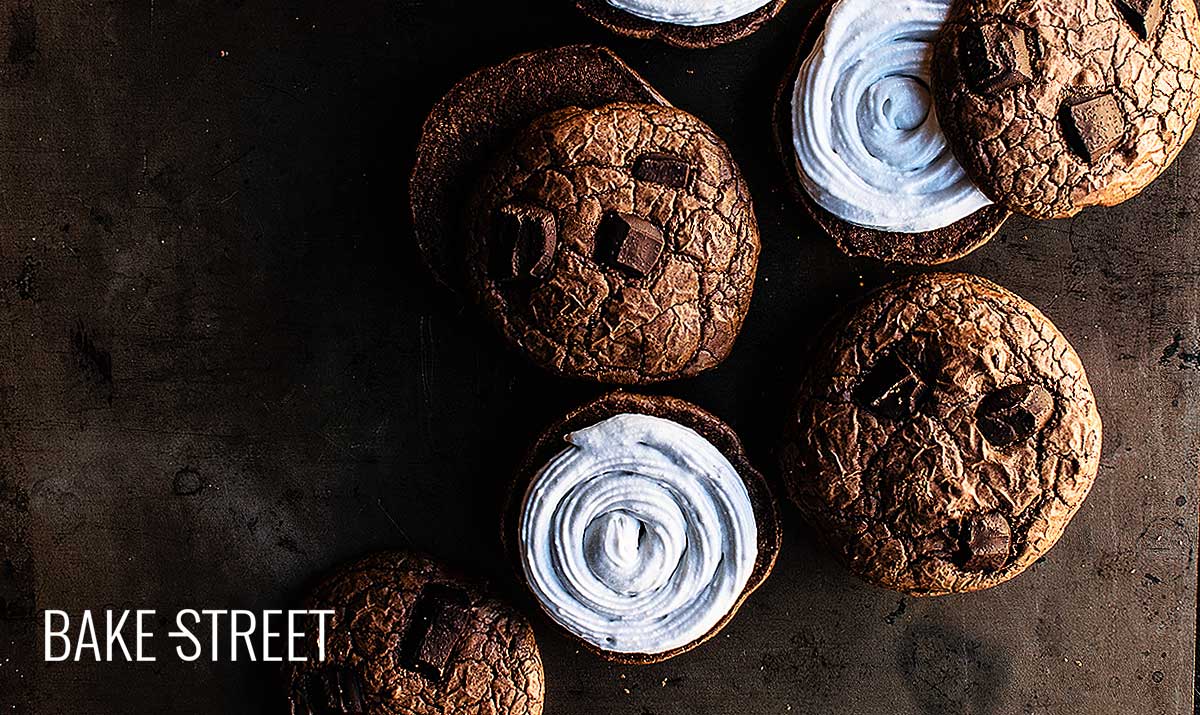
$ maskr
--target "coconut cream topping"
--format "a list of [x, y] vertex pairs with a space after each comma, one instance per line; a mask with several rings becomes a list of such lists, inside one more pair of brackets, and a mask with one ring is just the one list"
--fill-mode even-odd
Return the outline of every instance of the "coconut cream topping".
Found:
[[649, 20], [670, 24], [690, 26], [699, 26], [721, 24], [749, 14], [770, 3], [773, 0], [608, 0], [609, 4], [633, 15]]
[[620, 414], [566, 436], [569, 446], [538, 471], [527, 491], [519, 523], [522, 565], [530, 587], [552, 618], [585, 641], [606, 651], [657, 654], [687, 645], [710, 632], [736, 604], [751, 575], [757, 558], [757, 525], [746, 485], [725, 456], [699, 433], [669, 420], [639, 414]]
[[818, 42], [800, 69], [794, 88], [792, 110], [795, 156], [803, 186], [818, 205], [844, 221], [869, 228], [910, 233], [929, 231], [947, 226], [992, 203], [973, 184], [952, 153], [938, 123], [929, 86], [934, 37], [948, 15], [951, 0], [841, 0], [834, 5]]

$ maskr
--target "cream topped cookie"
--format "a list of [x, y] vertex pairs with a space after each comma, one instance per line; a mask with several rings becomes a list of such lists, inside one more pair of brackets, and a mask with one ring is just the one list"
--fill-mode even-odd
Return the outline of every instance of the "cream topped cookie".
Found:
[[681, 647], [705, 635], [735, 606], [752, 573], [757, 557], [757, 534], [754, 511], [747, 488], [731, 463], [714, 445], [693, 430], [666, 419], [638, 414], [620, 414], [566, 436], [569, 446], [544, 466], [529, 485], [520, 523], [522, 565], [534, 594], [558, 623], [597, 648], [625, 653], [660, 653]]
[[695, 48], [707, 48], [742, 39], [753, 33], [782, 9], [787, 0], [574, 0], [577, 8], [608, 29], [622, 35], [643, 39], [654, 39], [676, 47]]
[[769, 576], [780, 546], [779, 517], [771, 491], [762, 475], [749, 463], [737, 435], [725, 423], [695, 405], [671, 397], [638, 395], [615, 391], [573, 411], [542, 433], [523, 461], [505, 506], [503, 532], [507, 549], [539, 606], [567, 635], [602, 658], [631, 665], [661, 662], [694, 648], [718, 633], [735, 615], [742, 603]]
[[714, 25], [728, 22], [752, 13], [769, 4], [772, 0], [608, 0], [609, 4], [618, 9], [647, 20], [685, 26], [697, 26]]
[[930, 91], [930, 66], [935, 35], [946, 19], [951, 0], [908, 0], [884, 4], [873, 0], [841, 0], [833, 5], [824, 29], [797, 76], [793, 92], [792, 112], [793, 146], [801, 184], [819, 206], [840, 219], [866, 228], [907, 233], [925, 232], [947, 227], [992, 203], [976, 188], [955, 158], [939, 126]]

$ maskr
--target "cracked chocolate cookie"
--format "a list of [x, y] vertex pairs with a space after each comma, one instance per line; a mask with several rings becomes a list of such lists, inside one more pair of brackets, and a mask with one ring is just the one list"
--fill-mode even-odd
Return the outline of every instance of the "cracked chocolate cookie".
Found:
[[587, 108], [617, 102], [665, 103], [663, 98], [609, 49], [588, 45], [574, 45], [523, 54], [494, 66], [482, 68], [459, 81], [433, 108], [424, 123], [409, 184], [412, 225], [419, 252], [437, 280], [454, 291], [465, 291], [466, 264], [465, 259], [467, 201], [492, 158], [510, 144], [514, 135], [544, 113], [570, 106]]
[[730, 351], [750, 303], [759, 251], [758, 230], [747, 187], [725, 144], [700, 120], [673, 107], [651, 104], [613, 103], [590, 109], [570, 107], [548, 113], [529, 124], [483, 178], [474, 202], [466, 256], [470, 283], [485, 313], [511, 342], [536, 363], [559, 374], [621, 384], [641, 384], [694, 375], [721, 362]]
[[676, 47], [689, 48], [709, 48], [741, 39], [751, 34], [780, 11], [787, 0], [576, 0], [576, 7], [612, 32], [641, 39], [654, 39]]
[[738, 437], [725, 423], [699, 408], [681, 400], [616, 392], [572, 412], [541, 435], [520, 468], [506, 508], [502, 532], [507, 547], [540, 607], [571, 637], [605, 659], [632, 665], [659, 662], [693, 649], [719, 632], [771, 571], [781, 542], [776, 505], [765, 480], [748, 462]]
[[383, 714], [410, 715], [540, 715], [543, 705], [544, 681], [541, 661], [531, 628], [524, 617], [476, 587], [454, 577], [429, 560], [405, 553], [383, 553], [364, 558], [324, 581], [308, 599], [307, 607], [334, 611], [327, 624], [324, 659], [320, 661], [315, 632], [303, 642], [308, 662], [293, 665], [286, 674], [291, 715]]
[[698, 119], [673, 107], [606, 48], [573, 46], [527, 54], [468, 76], [441, 100], [426, 121], [411, 182], [411, 200], [417, 243], [435, 275], [452, 287], [468, 289], [509, 342], [539, 365], [564, 376], [627, 384], [641, 384], [694, 375], [719, 363], [729, 352], [748, 308], [757, 265], [759, 236], [748, 190], [726, 146]]
[[859, 576], [872, 583], [915, 595], [934, 595], [986, 589], [1016, 576], [1052, 548], [1089, 491], [1097, 471], [1101, 447], [1101, 423], [1084, 370], [1073, 348], [1044, 315], [1019, 297], [984, 279], [962, 274], [928, 274], [893, 283], [876, 292], [833, 329], [804, 380], [782, 461], [791, 496], [817, 531]]
[[822, 2], [798, 41], [799, 50], [777, 93], [773, 120], [776, 145], [797, 200], [845, 254], [899, 263], [934, 265], [960, 258], [988, 241], [1006, 221], [1010, 211], [989, 201], [970, 182], [939, 129], [932, 105], [929, 70], [934, 38], [951, 0], [899, 0], [885, 4], [872, 0], [839, 0]]
[[955, 0], [952, 13], [938, 39], [934, 68], [937, 114], [962, 165], [985, 194], [1016, 212], [1039, 218], [1069, 217], [1089, 205], [1113, 205], [1134, 196], [1167, 168], [1192, 133], [1200, 112], [1200, 29], [1194, 0], [1032, 0], [1015, 4], [1006, 0]]

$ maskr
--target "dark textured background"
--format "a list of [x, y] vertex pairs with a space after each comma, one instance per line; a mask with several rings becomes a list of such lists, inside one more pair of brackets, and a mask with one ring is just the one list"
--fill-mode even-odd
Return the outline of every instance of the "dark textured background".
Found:
[[[423, 113], [460, 75], [524, 49], [581, 40], [607, 41], [679, 106], [699, 114], [729, 140], [755, 193], [764, 246], [756, 296], [739, 345], [724, 367], [663, 389], [709, 408], [733, 424], [767, 472], [787, 397], [814, 331], [830, 312], [893, 275], [886, 267], [841, 257], [788, 200], [769, 132], [770, 100], [811, 4], [798, 0], [760, 34], [730, 47], [693, 53], [611, 38], [574, 13], [569, 2], [179, 0], [0, 2], [0, 546], [0, 704], [31, 713], [252, 713], [270, 710], [273, 666], [229, 664], [41, 665], [34, 609], [287, 607], [328, 567], [372, 549], [410, 545], [487, 575], [520, 600], [496, 541], [497, 497], [517, 454], [544, 423], [600, 390], [540, 375], [505, 350], [472, 313], [433, 285], [420, 268], [405, 221], [404, 180]], [[551, 714], [895, 713], [1170, 714], [1189, 712], [1193, 701], [1200, 356], [1200, 251], [1196, 241], [1200, 146], [1194, 144], [1156, 184], [1132, 202], [1055, 223], [1013, 219], [995, 241], [954, 266], [993, 278], [1039, 305], [1071, 339], [1088, 367], [1105, 422], [1104, 466], [1091, 496], [1049, 559], [1009, 585], [979, 595], [915, 601], [862, 585], [815, 548], [792, 508], [785, 509], [787, 539], [774, 575], [719, 638], [697, 651], [653, 668], [617, 668], [578, 651], [538, 617]]]

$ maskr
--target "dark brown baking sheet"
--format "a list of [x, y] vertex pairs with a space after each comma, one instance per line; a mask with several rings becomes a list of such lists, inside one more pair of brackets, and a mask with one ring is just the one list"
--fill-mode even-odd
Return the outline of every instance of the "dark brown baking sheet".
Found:
[[[428, 279], [411, 244], [402, 185], [423, 113], [459, 76], [522, 50], [575, 41], [607, 42], [676, 105], [700, 115], [730, 142], [755, 195], [764, 245], [756, 296], [742, 338], [726, 365], [703, 377], [661, 388], [713, 411], [737, 428], [760, 467], [774, 474], [772, 450], [788, 394], [814, 332], [830, 311], [894, 275], [882, 265], [843, 258], [791, 201], [770, 138], [771, 97], [813, 3], [794, 0], [776, 20], [748, 40], [707, 52], [684, 51], [612, 37], [576, 13], [571, 2], [228, 0], [201, 3], [8, 0], [0, 9], [0, 513], [0, 704], [28, 713], [270, 713], [273, 665], [226, 664], [42, 665], [36, 608], [286, 608], [321, 571], [374, 548], [412, 546], [486, 574], [521, 601], [500, 553], [496, 511], [508, 470], [542, 425], [603, 389], [549, 378], [502, 349], [487, 327]], [[556, 715], [709, 713], [1175, 715], [1192, 709], [1196, 589], [1197, 453], [1200, 446], [1200, 145], [1193, 144], [1147, 193], [1118, 208], [1088, 210], [1075, 220], [1039, 223], [1014, 217], [991, 243], [951, 267], [988, 276], [1037, 304], [1070, 338], [1088, 367], [1105, 422], [1104, 463], [1094, 492], [1049, 558], [1009, 585], [978, 595], [917, 602], [860, 584], [813, 546], [794, 509], [784, 508], [786, 539], [775, 573], [719, 638], [694, 652], [653, 668], [619, 668], [580, 651], [533, 615], [546, 664], [548, 712]]]

